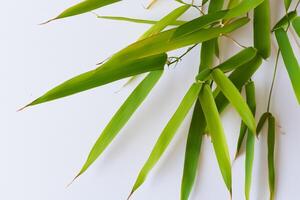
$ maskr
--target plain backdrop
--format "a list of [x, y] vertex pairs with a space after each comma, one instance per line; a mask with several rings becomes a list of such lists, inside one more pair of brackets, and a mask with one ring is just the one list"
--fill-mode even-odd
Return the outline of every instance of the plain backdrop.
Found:
[[[140, 169], [147, 158], [161, 131], [175, 110], [186, 91], [194, 79], [199, 63], [199, 48], [196, 48], [177, 65], [166, 69], [164, 75], [147, 99], [105, 152], [89, 170], [69, 187], [66, 187], [80, 168], [93, 144], [114, 113], [138, 83], [139, 79], [123, 89], [124, 80], [53, 102], [31, 108], [21, 112], [15, 111], [54, 86], [73, 76], [96, 67], [96, 64], [137, 39], [150, 26], [144, 25], [98, 19], [90, 13], [40, 26], [38, 24], [54, 16], [65, 8], [77, 2], [76, 0], [29, 0], [25, 1], [5, 1], [1, 2], [0, 25], [0, 135], [0, 199], [11, 200], [124, 200], [128, 195]], [[297, 103], [284, 64], [280, 61], [271, 109], [277, 120], [276, 156], [277, 200], [295, 200], [299, 198], [300, 160], [300, 135], [299, 131], [300, 109]], [[132, 199], [141, 200], [170, 200], [179, 199], [185, 144], [191, 115], [189, 115], [183, 124], [163, 157], [151, 173], [144, 185], [136, 192]], [[229, 196], [220, 174], [210, 139], [206, 137], [203, 142], [197, 181], [191, 199], [220, 200], [228, 200]], [[148, 2], [140, 0], [127, 0], [95, 12], [102, 15], [115, 15], [151, 19], [158, 19], [179, 5], [171, 0], [162, 0], [150, 10], [144, 9]], [[256, 144], [254, 169], [253, 174], [252, 199], [261, 200], [268, 199], [266, 129]], [[265, 111], [272, 73], [274, 68], [274, 53], [277, 47], [273, 37], [272, 56], [256, 73], [254, 79], [257, 84], [258, 117]], [[222, 117], [232, 159], [235, 152], [240, 122], [237, 113], [228, 108]], [[233, 163], [233, 200], [243, 200], [244, 174], [244, 155]], [[251, 45], [252, 32], [250, 24], [231, 35], [244, 45]], [[240, 49], [229, 40], [222, 38], [221, 61]], [[272, 26], [283, 14], [283, 1], [272, 2]], [[197, 16], [195, 11], [190, 11], [181, 18], [190, 19]], [[299, 52], [291, 34], [291, 41], [295, 47], [295, 52], [299, 59]], [[169, 54], [180, 55], [184, 49]]]

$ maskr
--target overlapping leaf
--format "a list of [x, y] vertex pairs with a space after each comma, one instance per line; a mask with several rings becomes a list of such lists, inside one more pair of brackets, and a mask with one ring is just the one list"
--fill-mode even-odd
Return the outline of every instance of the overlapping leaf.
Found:
[[297, 16], [293, 21], [292, 23], [295, 31], [296, 31], [297, 34], [300, 39], [300, 16]]
[[231, 165], [230, 160], [229, 152], [224, 132], [222, 124], [216, 104], [212, 94], [211, 89], [207, 84], [205, 84], [202, 89], [199, 96], [200, 101], [207, 124], [208, 129], [211, 137], [215, 152], [221, 172], [225, 183], [230, 193], [231, 193], [232, 189]]

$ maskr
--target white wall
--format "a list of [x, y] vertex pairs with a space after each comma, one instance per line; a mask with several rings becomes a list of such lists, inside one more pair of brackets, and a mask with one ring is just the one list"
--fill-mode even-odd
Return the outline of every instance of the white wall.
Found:
[[[195, 49], [178, 65], [167, 70], [157, 86], [136, 114], [101, 158], [80, 178], [70, 188], [66, 187], [83, 163], [92, 145], [105, 125], [135, 86], [137, 82], [121, 90], [124, 80], [67, 98], [18, 112], [16, 110], [57, 84], [75, 75], [95, 67], [95, 63], [99, 62], [126, 45], [134, 41], [149, 26], [95, 19], [92, 13], [40, 26], [36, 25], [48, 19], [76, 1], [74, 0], [63, 1], [55, 0], [28, 0], [26, 1], [5, 1], [1, 2], [0, 23], [0, 100], [0, 153], [1, 157], [0, 172], [0, 199], [11, 200], [100, 200], [117, 200], [126, 198], [134, 182], [138, 172], [147, 158], [158, 136], [193, 80], [197, 70], [199, 49]], [[272, 109], [279, 126], [277, 136], [277, 200], [296, 200], [299, 192], [300, 142], [299, 124], [300, 110], [294, 96], [284, 65], [280, 62]], [[179, 199], [180, 184], [183, 164], [185, 143], [190, 115], [180, 130], [163, 158], [155, 168], [145, 183], [132, 199], [140, 200], [168, 200]], [[198, 179], [191, 199], [224, 200], [229, 198], [220, 174], [209, 138], [205, 138], [202, 150]], [[140, 0], [130, 0], [103, 9], [97, 13], [105, 15], [117, 15], [157, 19], [177, 6], [172, 0], [163, 0], [150, 12], [143, 8], [144, 2]], [[268, 199], [265, 131], [256, 146], [252, 199]], [[264, 112], [274, 63], [272, 58], [256, 74], [258, 101], [258, 115]], [[232, 157], [233, 157], [239, 129], [239, 120], [237, 114], [229, 109], [223, 118]], [[240, 157], [233, 165], [233, 199], [243, 199], [244, 157]], [[251, 45], [249, 26], [233, 34], [240, 42]], [[223, 58], [227, 57], [237, 48], [228, 40], [224, 39]], [[281, 0], [276, 6], [273, 2], [273, 23], [282, 15]], [[196, 13], [188, 13], [184, 18], [194, 17]]]

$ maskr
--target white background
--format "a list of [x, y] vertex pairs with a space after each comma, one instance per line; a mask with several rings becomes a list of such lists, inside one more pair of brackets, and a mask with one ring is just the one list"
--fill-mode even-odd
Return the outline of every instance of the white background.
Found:
[[[54, 86], [73, 76], [93, 68], [97, 62], [101, 61], [123, 47], [136, 40], [150, 26], [96, 19], [93, 14], [87, 14], [41, 26], [36, 25], [56, 15], [64, 8], [76, 3], [75, 0], [36, 0], [18, 1], [2, 1], [0, 16], [0, 101], [0, 156], [0, 199], [11, 200], [117, 200], [126, 199], [140, 169], [147, 158], [159, 134], [178, 105], [185, 92], [193, 81], [199, 62], [199, 48], [192, 51], [179, 65], [167, 69], [163, 77], [148, 98], [105, 153], [91, 168], [70, 187], [65, 188], [80, 168], [94, 142], [109, 120], [138, 82], [121, 89], [126, 80], [114, 83], [70, 97], [18, 112], [16, 110]], [[277, 200], [297, 200], [299, 195], [300, 163], [300, 137], [299, 128], [300, 110], [295, 98], [285, 69], [281, 60], [273, 98], [272, 111], [276, 117], [279, 128], [277, 134]], [[145, 183], [132, 198], [139, 200], [170, 200], [179, 199], [185, 144], [190, 118], [190, 114], [166, 152]], [[214, 153], [209, 138], [205, 138], [202, 148], [198, 178], [191, 199], [224, 200], [229, 198], [218, 168]], [[179, 5], [173, 1], [162, 0], [150, 11], [143, 9], [146, 4], [143, 0], [130, 0], [101, 9], [98, 14], [158, 19]], [[256, 145], [252, 199], [261, 200], [268, 199], [266, 144], [265, 129]], [[254, 78], [257, 83], [258, 117], [266, 108], [266, 103], [274, 62], [274, 56], [258, 70]], [[230, 109], [222, 115], [232, 158], [233, 157], [237, 140], [240, 122], [237, 114]], [[233, 164], [233, 200], [243, 200], [244, 164], [244, 155]], [[249, 26], [232, 34], [236, 39], [246, 45], [251, 45], [252, 34]], [[227, 39], [223, 39], [222, 43], [224, 47], [221, 56], [224, 59], [239, 49]], [[283, 14], [282, 1], [277, 1], [276, 5], [272, 1], [272, 25]], [[190, 12], [182, 18], [187, 19], [195, 17], [195, 12]], [[182, 51], [171, 53], [178, 56]], [[276, 46], [273, 42], [273, 55]]]

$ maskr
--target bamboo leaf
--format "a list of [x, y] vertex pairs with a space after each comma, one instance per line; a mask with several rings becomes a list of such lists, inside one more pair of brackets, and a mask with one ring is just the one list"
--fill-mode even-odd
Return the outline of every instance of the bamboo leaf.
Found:
[[257, 50], [256, 49], [252, 47], [249, 47], [242, 50], [219, 65], [215, 67], [223, 71], [224, 72], [228, 72], [245, 64], [254, 59], [257, 54]]
[[217, 40], [215, 39], [214, 39], [207, 41], [203, 42], [201, 47], [200, 64], [200, 71], [202, 71], [206, 69], [211, 68], [213, 65], [216, 44], [215, 44]]
[[292, 23], [293, 27], [299, 38], [300, 38], [300, 16], [297, 16], [293, 21]]
[[271, 114], [268, 119], [268, 164], [269, 180], [270, 198], [270, 200], [272, 200], [274, 199], [275, 191], [275, 159], [274, 155], [275, 147], [275, 119]]
[[223, 94], [224, 94], [240, 115], [242, 119], [249, 129], [250, 129], [254, 134], [256, 129], [255, 120], [251, 111], [241, 95], [239, 91], [230, 80], [225, 75], [220, 69], [214, 69], [211, 74], [211, 75], [213, 79], [221, 90]]
[[186, 146], [185, 156], [184, 167], [181, 185], [181, 200], [188, 200], [190, 194], [195, 181], [197, 172], [200, 153], [203, 135], [204, 131], [205, 131], [206, 123], [201, 106], [199, 101], [197, 101], [194, 110], [190, 127]]
[[150, 71], [162, 70], [163, 69], [167, 59], [167, 54], [160, 54], [144, 58], [126, 62], [115, 62], [111, 61], [104, 64], [99, 68], [85, 73], [75, 77], [65, 82], [49, 91], [45, 94], [28, 105], [29, 106], [35, 105], [50, 101], [70, 95], [90, 89], [118, 80], [135, 75], [143, 73]]
[[190, 88], [184, 97], [176, 111], [162, 132], [155, 145], [148, 159], [141, 170], [137, 178], [130, 195], [131, 196], [144, 182], [149, 173], [158, 161], [163, 154], [173, 138], [176, 132], [185, 118], [191, 108], [197, 99], [199, 92], [201, 88], [201, 84], [195, 83]]
[[229, 0], [227, 8], [230, 8], [228, 9], [233, 8], [241, 3], [242, 0]]
[[207, 29], [202, 29], [186, 36], [182, 38], [179, 38], [175, 40], [171, 40], [172, 36], [177, 29], [177, 28], [162, 32], [145, 39], [132, 44], [124, 49], [117, 53], [114, 57], [120, 60], [143, 57], [155, 54], [158, 54], [158, 52], [166, 52], [177, 49], [187, 46], [202, 42], [207, 41], [214, 38], [219, 37], [220, 34], [224, 34], [232, 32], [237, 29], [249, 22], [249, 18], [241, 18], [223, 27], [219, 27]]
[[281, 28], [282, 29], [277, 29], [275, 32], [276, 37], [282, 56], [291, 81], [295, 94], [299, 104], [300, 104], [300, 67], [298, 62], [295, 56], [286, 32]]
[[229, 11], [224, 19], [228, 19], [232, 18], [239, 17], [245, 14], [251, 10], [255, 8], [263, 2], [265, 0], [242, 0], [240, 3], [231, 9]]
[[119, 0], [85, 0], [67, 9], [53, 19], [49, 20], [48, 22], [55, 20], [73, 16], [85, 13], [102, 7], [115, 3], [121, 1]]
[[271, 48], [271, 40], [270, 33], [271, 29], [270, 24], [270, 5], [269, 0], [264, 0], [264, 2], [254, 9], [254, 22], [253, 20], [254, 28], [253, 26], [254, 34], [254, 46], [258, 51], [259, 54], [265, 59], [269, 57], [270, 56]]
[[210, 0], [209, 6], [208, 9], [208, 13], [210, 13], [218, 11], [222, 9], [224, 4], [224, 0]]
[[84, 173], [95, 161], [99, 157], [121, 130], [129, 120], [133, 114], [138, 108], [142, 103], [148, 95], [160, 78], [163, 72], [164, 71], [155, 71], [148, 74], [146, 78], [140, 83], [126, 100], [116, 113], [108, 124], [103, 131], [100, 136], [91, 150], [87, 159], [85, 163], [79, 173], [76, 177], [77, 177]]
[[173, 22], [178, 18], [190, 8], [190, 5], [184, 5], [174, 10], [160, 20], [148, 30], [140, 37], [140, 39], [144, 39], [151, 36], [156, 34], [160, 32], [169, 25]]
[[[250, 79], [262, 63], [262, 58], [259, 56], [258, 56], [254, 58], [254, 59], [233, 71], [230, 75], [229, 78], [238, 90], [241, 90], [242, 86]], [[217, 88], [214, 92], [215, 99], [219, 112], [222, 112], [229, 103], [229, 102], [222, 92]]]
[[231, 195], [232, 188], [232, 184], [231, 167], [229, 152], [224, 132], [219, 114], [210, 87], [206, 84], [205, 84], [202, 89], [199, 96], [200, 101], [204, 114], [207, 124], [208, 129], [211, 136], [211, 137], [215, 152], [221, 172], [225, 183]]
[[278, 29], [282, 28], [284, 29], [288, 28], [287, 27], [290, 23], [291, 22], [297, 17], [297, 12], [295, 11], [293, 11], [286, 14], [286, 15], [277, 22], [272, 30], [272, 32], [277, 30]]
[[[120, 21], [132, 22], [133, 23], [150, 24], [155, 24], [159, 21], [152, 20], [140, 19], [132, 18], [117, 16], [97, 16], [97, 18], [104, 19]], [[178, 26], [182, 25], [187, 22], [186, 21], [178, 20], [175, 21], [169, 24], [171, 27], [171, 25], [174, 26]]]
[[288, 10], [292, 2], [292, 0], [284, 0], [285, 7], [286, 11]]
[[[254, 152], [255, 138], [255, 134], [253, 133], [249, 130], [247, 135], [246, 148], [245, 167], [245, 194], [246, 200], [250, 200], [250, 194], [252, 179], [253, 164], [254, 158]], [[253, 81], [248, 82], [245, 87], [246, 91], [246, 95], [247, 103], [249, 106], [253, 115], [255, 115], [256, 109], [256, 107], [255, 86]]]
[[257, 137], [260, 133], [266, 121], [270, 115], [270, 114], [271, 113], [267, 112], [265, 113], [261, 116], [257, 125], [257, 127], [256, 131], [257, 131], [256, 133]]

